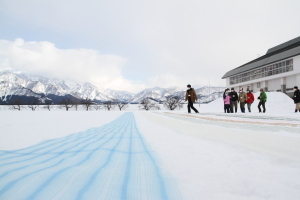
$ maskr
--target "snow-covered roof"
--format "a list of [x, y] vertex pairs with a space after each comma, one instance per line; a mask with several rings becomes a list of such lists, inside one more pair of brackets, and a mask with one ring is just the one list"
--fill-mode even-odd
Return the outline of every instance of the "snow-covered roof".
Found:
[[237, 74], [257, 68], [266, 65], [282, 60], [293, 57], [299, 55], [300, 55], [300, 36], [291, 40], [276, 46], [269, 49], [266, 54], [241, 66], [227, 72], [222, 78], [223, 79], [231, 76]]

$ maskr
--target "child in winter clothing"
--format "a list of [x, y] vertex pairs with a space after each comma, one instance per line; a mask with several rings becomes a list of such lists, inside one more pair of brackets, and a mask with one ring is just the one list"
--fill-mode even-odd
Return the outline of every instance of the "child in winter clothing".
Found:
[[224, 102], [225, 108], [225, 112], [230, 113], [231, 113], [230, 108], [231, 101], [231, 97], [229, 95], [227, 91], [225, 94]]
[[[227, 90], [226, 88], [223, 94], [223, 101], [226, 97], [226, 92], [227, 94], [229, 90], [230, 91], [228, 87]], [[226, 107], [224, 102], [224, 111], [226, 114]]]

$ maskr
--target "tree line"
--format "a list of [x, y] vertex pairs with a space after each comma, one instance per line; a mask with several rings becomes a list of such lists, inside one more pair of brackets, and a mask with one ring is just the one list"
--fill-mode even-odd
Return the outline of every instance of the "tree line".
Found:
[[[87, 97], [81, 100], [76, 98], [71, 98], [67, 97], [63, 98], [61, 102], [57, 104], [53, 104], [53, 102], [49, 100], [45, 100], [44, 102], [40, 102], [38, 99], [34, 99], [26, 103], [23, 102], [21, 97], [16, 99], [5, 105], [10, 107], [10, 109], [17, 110], [19, 111], [27, 107], [34, 111], [39, 107], [50, 111], [56, 106], [61, 109], [65, 109], [67, 111], [72, 108], [77, 111], [81, 106], [85, 111], [94, 110], [99, 110], [104, 109], [109, 111], [117, 108], [121, 111], [129, 107], [129, 103], [121, 101], [116, 100], [112, 100], [103, 102], [98, 102], [94, 101]], [[169, 96], [162, 102], [157, 102], [150, 98], [146, 98], [142, 100], [139, 104], [139, 108], [146, 111], [155, 109], [160, 110], [161, 103], [169, 110], [173, 110], [182, 108], [183, 102], [181, 98], [177, 96]]]

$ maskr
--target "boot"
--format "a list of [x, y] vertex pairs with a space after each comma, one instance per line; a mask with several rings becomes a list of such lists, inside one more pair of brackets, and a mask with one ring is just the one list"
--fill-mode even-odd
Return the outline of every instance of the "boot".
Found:
[[[298, 111], [297, 109], [295, 109], [295, 113], [297, 113]], [[300, 111], [299, 112], [300, 112]]]

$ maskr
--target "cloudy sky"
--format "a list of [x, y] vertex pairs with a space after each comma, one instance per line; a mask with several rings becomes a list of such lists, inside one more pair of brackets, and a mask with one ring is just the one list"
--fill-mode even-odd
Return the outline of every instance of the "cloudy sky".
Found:
[[0, 0], [0, 69], [11, 68], [52, 78], [67, 78], [79, 81], [88, 81], [99, 87], [131, 91], [136, 92], [148, 87], [158, 86], [163, 87], [177, 86], [185, 88], [186, 84], [224, 86], [226, 82], [220, 78], [229, 70], [239, 66], [266, 53], [267, 49], [294, 38], [300, 36], [300, 0], [254, 0], [250, 1], [230, 0], [214, 0], [210, 1], [194, 0], [89, 0]]

